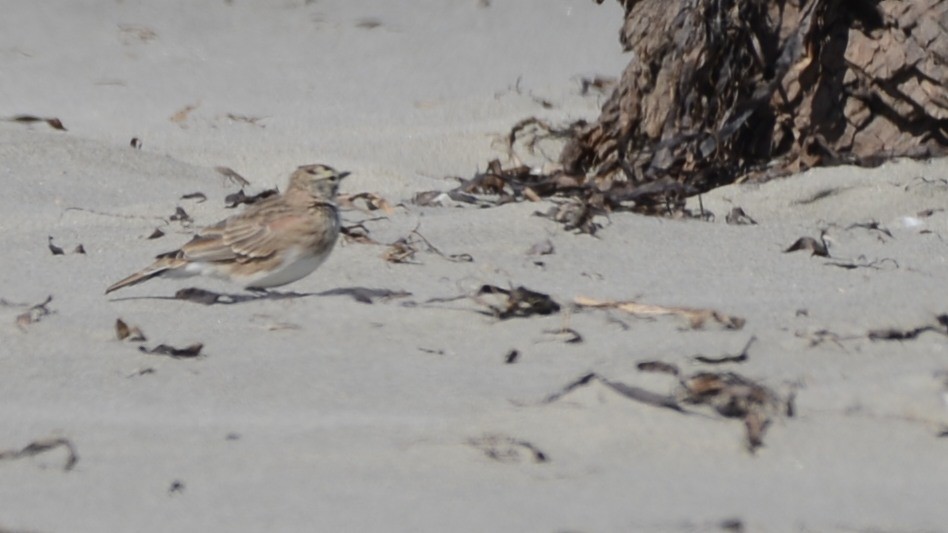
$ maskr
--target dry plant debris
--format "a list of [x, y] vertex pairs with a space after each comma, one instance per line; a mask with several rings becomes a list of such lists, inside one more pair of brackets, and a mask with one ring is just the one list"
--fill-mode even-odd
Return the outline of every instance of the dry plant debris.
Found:
[[423, 244], [427, 252], [436, 254], [446, 260], [453, 262], [473, 262], [473, 257], [469, 254], [465, 253], [455, 254], [445, 254], [433, 245], [418, 230], [418, 226], [410, 232], [408, 236], [400, 238], [389, 246], [382, 256], [387, 261], [393, 263], [403, 263], [420, 264], [414, 261], [415, 256], [419, 250], [419, 245]]
[[203, 348], [203, 343], [195, 343], [183, 348], [178, 348], [165, 344], [161, 344], [152, 348], [147, 348], [144, 346], [140, 346], [139, 349], [142, 353], [158, 355], [165, 355], [176, 359], [185, 358], [194, 358], [199, 357]]
[[226, 166], [217, 166], [213, 169], [225, 177], [230, 181], [241, 188], [249, 186], [250, 182], [234, 170]]
[[802, 237], [797, 240], [784, 251], [784, 253], [788, 253], [803, 250], [811, 252], [811, 256], [830, 257], [825, 239], [825, 232], [821, 232], [819, 240], [809, 237]]
[[896, 328], [882, 328], [869, 331], [867, 335], [870, 340], [895, 340], [899, 341], [916, 339], [920, 334], [929, 331], [940, 333], [944, 335], [948, 335], [948, 314], [941, 314], [935, 317], [935, 322], [930, 324], [926, 324], [913, 328], [906, 329]]
[[729, 418], [740, 418], [745, 424], [747, 449], [752, 453], [763, 444], [763, 437], [773, 418], [782, 414], [792, 416], [792, 397], [782, 398], [774, 391], [738, 374], [729, 372], [722, 373], [700, 372], [683, 378], [676, 365], [655, 361], [639, 363], [639, 371], [667, 373], [678, 378], [678, 389], [672, 394], [663, 394], [609, 379], [594, 372], [586, 374], [544, 399], [541, 403], [548, 404], [557, 401], [574, 390], [596, 381], [627, 398], [648, 405], [672, 410], [685, 414], [695, 414], [685, 407], [691, 405], [708, 405], [722, 416]]
[[741, 207], [733, 207], [726, 217], [726, 223], [732, 225], [756, 225], [757, 223], [754, 219], [747, 215]]
[[182, 226], [186, 227], [193, 223], [192, 217], [180, 206], [176, 206], [174, 214], [169, 217], [169, 221], [176, 221], [181, 222]]
[[142, 141], [137, 137], [133, 137], [130, 141], [130, 143], [129, 143], [132, 148], [140, 150], [142, 147]]
[[[369, 212], [374, 211], [381, 210], [387, 215], [391, 215], [395, 210], [386, 199], [376, 193], [366, 192], [347, 195], [341, 195], [336, 199], [340, 207], [349, 208], [354, 208]], [[366, 204], [364, 208], [360, 207], [355, 203], [360, 199]]]
[[0, 460], [13, 460], [33, 456], [61, 447], [67, 449], [67, 457], [63, 467], [63, 471], [69, 471], [74, 468], [79, 459], [75, 446], [69, 439], [63, 438], [47, 438], [36, 440], [30, 443], [22, 449], [14, 450], [0, 451]]
[[481, 451], [490, 459], [504, 463], [518, 463], [524, 461], [524, 455], [534, 463], [544, 463], [550, 460], [547, 454], [530, 442], [501, 434], [488, 434], [483, 436], [469, 439], [467, 444]]
[[50, 127], [56, 130], [63, 131], [67, 131], [59, 118], [45, 118], [32, 115], [16, 115], [5, 120], [13, 122], [25, 124], [40, 122], [46, 123]]
[[165, 234], [161, 229], [156, 227], [155, 230], [146, 238], [151, 240], [163, 237]]
[[696, 362], [706, 364], [712, 364], [741, 363], [746, 362], [749, 358], [749, 347], [757, 340], [756, 336], [752, 336], [745, 345], [741, 352], [737, 354], [727, 354], [716, 357], [710, 357], [702, 355], [694, 355], [691, 359]]
[[617, 309], [638, 316], [650, 316], [673, 315], [685, 318], [689, 322], [691, 329], [699, 329], [711, 322], [716, 323], [728, 329], [741, 329], [746, 322], [743, 318], [727, 314], [711, 309], [700, 309], [684, 307], [670, 307], [648, 304], [644, 304], [633, 301], [618, 301], [598, 300], [581, 296], [574, 299], [574, 304], [582, 308]]
[[180, 199], [185, 200], [196, 200], [197, 203], [202, 203], [206, 201], [207, 197], [204, 193], [200, 192], [195, 192], [187, 194], [181, 196]]
[[37, 323], [50, 314], [55, 312], [48, 307], [53, 298], [51, 294], [41, 303], [30, 306], [27, 311], [17, 316], [15, 320], [16, 325], [23, 331], [26, 331], [27, 327], [32, 324]]
[[138, 342], [143, 342], [147, 340], [145, 336], [139, 327], [134, 325], [130, 326], [120, 318], [118, 318], [115, 323], [116, 335], [117, 339], [121, 341]]
[[[48, 247], [50, 251], [53, 255], [65, 255], [64, 249], [60, 247], [53, 244], [53, 237], [48, 235]], [[80, 254], [84, 255], [86, 252], [82, 244], [78, 244], [72, 251], [71, 253], [76, 254]]]
[[[538, 315], [549, 315], [559, 312], [560, 306], [549, 295], [531, 290], [521, 286], [510, 289], [506, 289], [491, 285], [483, 285], [473, 298], [487, 307], [488, 311], [484, 313], [502, 320], [517, 317], [523, 318]], [[503, 300], [500, 304], [489, 303], [483, 296], [495, 296], [497, 295], [504, 296]]]

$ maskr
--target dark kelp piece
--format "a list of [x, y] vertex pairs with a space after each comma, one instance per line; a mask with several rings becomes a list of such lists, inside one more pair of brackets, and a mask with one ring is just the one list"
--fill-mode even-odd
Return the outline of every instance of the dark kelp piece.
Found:
[[784, 251], [784, 253], [788, 253], [803, 250], [811, 252], [811, 256], [830, 257], [826, 243], [824, 238], [825, 232], [822, 232], [819, 240], [809, 237], [802, 237], [797, 240]]
[[53, 240], [52, 236], [48, 236], [48, 247], [50, 251], [53, 255], [64, 255], [64, 250], [60, 247], [53, 244]]
[[130, 326], [120, 318], [118, 318], [115, 323], [116, 335], [117, 339], [121, 341], [126, 340], [130, 342], [143, 342], [147, 340], [140, 328], [136, 326]]
[[741, 363], [746, 362], [749, 358], [748, 352], [751, 345], [757, 340], [756, 336], [752, 336], [745, 345], [741, 352], [737, 354], [728, 354], [716, 357], [710, 357], [702, 355], [691, 356], [693, 361], [705, 364], [712, 364]]
[[506, 301], [500, 306], [486, 304], [490, 314], [500, 319], [519, 317], [523, 318], [535, 315], [547, 315], [559, 312], [560, 306], [549, 295], [531, 290], [521, 286], [509, 290], [491, 285], [483, 285], [476, 294], [475, 298], [485, 295], [506, 295]]
[[67, 457], [63, 467], [64, 472], [72, 469], [78, 461], [78, 456], [75, 445], [68, 439], [64, 438], [48, 438], [34, 441], [23, 448], [18, 450], [14, 450], [0, 451], [0, 460], [13, 460], [37, 455], [59, 447], [64, 447], [67, 451]]
[[183, 348], [178, 348], [165, 344], [161, 344], [150, 349], [143, 346], [139, 346], [139, 351], [149, 354], [169, 356], [173, 358], [195, 358], [199, 356], [203, 348], [203, 343], [196, 343]]
[[67, 131], [60, 119], [56, 118], [46, 118], [30, 115], [17, 115], [7, 120], [14, 122], [26, 124], [38, 122], [43, 122], [55, 130], [63, 131]]
[[181, 196], [180, 199], [185, 200], [196, 200], [197, 203], [202, 203], [206, 201], [207, 197], [204, 193], [200, 192], [195, 192], [187, 194]]

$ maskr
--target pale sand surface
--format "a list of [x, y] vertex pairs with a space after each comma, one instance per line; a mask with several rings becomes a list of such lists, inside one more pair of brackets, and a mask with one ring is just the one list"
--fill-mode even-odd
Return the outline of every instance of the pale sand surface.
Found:
[[[66, 437], [80, 456], [74, 470], [62, 471], [63, 451], [0, 463], [0, 528], [15, 531], [703, 531], [733, 517], [752, 531], [939, 531], [948, 525], [946, 440], [946, 336], [931, 331], [906, 342], [869, 341], [865, 332], [886, 327], [914, 328], [948, 311], [948, 213], [939, 211], [913, 225], [905, 217], [948, 205], [948, 161], [894, 162], [874, 170], [836, 167], [760, 186], [730, 186], [705, 195], [703, 205], [717, 216], [711, 223], [613, 215], [596, 237], [572, 234], [533, 213], [549, 203], [510, 205], [493, 209], [420, 208], [407, 202], [416, 191], [450, 187], [445, 175], [467, 175], [502, 153], [494, 141], [519, 119], [533, 114], [553, 121], [597, 116], [598, 96], [579, 96], [579, 76], [619, 73], [628, 59], [617, 50], [618, 5], [565, 0], [421, 1], [152, 2], [59, 0], [3, 3], [0, 27], [0, 114], [56, 116], [70, 131], [0, 122], [0, 237], [8, 256], [0, 273], [0, 297], [11, 303], [38, 303], [52, 294], [51, 314], [21, 330], [14, 322], [23, 307], [0, 306], [0, 449], [19, 448], [38, 438]], [[343, 192], [375, 191], [397, 205], [388, 219], [366, 223], [374, 239], [388, 244], [416, 228], [445, 254], [469, 253], [473, 263], [456, 263], [422, 251], [414, 264], [387, 264], [383, 246], [342, 243], [319, 272], [286, 288], [303, 293], [357, 286], [410, 291], [410, 297], [367, 305], [340, 295], [208, 306], [166, 298], [185, 286], [240, 292], [214, 280], [156, 281], [104, 297], [104, 287], [189, 239], [190, 230], [166, 219], [181, 205], [201, 227], [228, 215], [223, 196], [236, 191], [212, 167], [230, 165], [253, 182], [250, 193], [278, 184], [298, 165], [317, 161], [354, 171]], [[756, 455], [745, 451], [742, 423], [713, 415], [689, 416], [636, 403], [594, 383], [548, 405], [540, 401], [589, 371], [662, 393], [674, 390], [674, 379], [635, 370], [642, 360], [661, 360], [696, 370], [734, 370], [784, 393], [795, 388], [797, 417], [776, 419]], [[424, 305], [426, 300], [467, 294], [483, 284], [526, 286], [550, 294], [565, 307], [558, 315], [501, 321], [477, 313], [470, 299]], [[577, 296], [718, 309], [748, 319], [742, 330], [692, 329], [671, 316], [649, 321], [613, 311], [571, 311], [567, 304]], [[204, 357], [192, 361], [144, 354], [114, 338], [118, 317], [145, 330], [147, 345], [204, 343]], [[804, 252], [782, 253], [798, 236], [818, 236], [826, 228], [833, 259], [880, 267], [843, 269]], [[503, 462], [470, 443], [490, 435], [531, 443], [549, 458], [536, 463], [527, 449]], [[755, 335], [748, 363], [698, 367], [689, 356], [736, 353]], [[756, 226], [727, 226], [723, 216], [737, 204], [758, 221]], [[584, 336], [578, 345], [544, 332], [567, 325]], [[548, 238], [556, 253], [537, 258], [526, 250]], [[849, 225], [876, 220], [893, 235]], [[821, 329], [844, 338], [811, 346]], [[68, 254], [54, 257], [46, 247], [50, 235]], [[343, 213], [348, 223], [375, 216], [353, 210]], [[169, 119], [187, 105], [196, 106], [181, 123]], [[204, 203], [179, 198], [198, 190], [208, 195]], [[262, 118], [256, 125], [226, 117], [230, 114]], [[503, 364], [511, 348], [522, 354], [515, 364]], [[168, 234], [159, 240], [145, 238], [158, 226]], [[142, 151], [128, 147], [132, 136], [143, 140]], [[81, 242], [87, 255], [68, 253]]]

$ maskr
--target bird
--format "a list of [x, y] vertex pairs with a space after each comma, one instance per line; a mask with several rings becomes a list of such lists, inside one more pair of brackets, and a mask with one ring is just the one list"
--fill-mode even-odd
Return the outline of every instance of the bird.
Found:
[[328, 258], [337, 240], [341, 226], [336, 199], [341, 181], [350, 174], [322, 164], [312, 164], [298, 167], [291, 175], [285, 192], [267, 198], [249, 206], [242, 212], [203, 229], [179, 249], [158, 255], [151, 265], [113, 284], [106, 289], [105, 294], [158, 277], [183, 278], [200, 275], [214, 277], [241, 284], [249, 290], [262, 291], [294, 282], [312, 273]]

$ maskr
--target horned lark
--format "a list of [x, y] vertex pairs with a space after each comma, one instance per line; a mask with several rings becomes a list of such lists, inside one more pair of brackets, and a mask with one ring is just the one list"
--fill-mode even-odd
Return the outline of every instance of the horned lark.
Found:
[[242, 284], [249, 289], [264, 289], [288, 284], [307, 276], [322, 264], [332, 251], [340, 230], [338, 210], [334, 201], [341, 181], [349, 172], [339, 172], [328, 166], [316, 164], [299, 167], [291, 176], [285, 192], [249, 206], [244, 212], [221, 221], [200, 231], [192, 240], [177, 250], [159, 255], [152, 265], [110, 286], [106, 293], [143, 282], [155, 277], [189, 277], [197, 275], [211, 276]]

